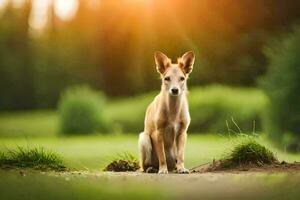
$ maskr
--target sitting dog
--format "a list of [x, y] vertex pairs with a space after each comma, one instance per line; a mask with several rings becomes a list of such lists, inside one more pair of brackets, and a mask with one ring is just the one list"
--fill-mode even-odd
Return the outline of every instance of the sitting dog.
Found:
[[144, 125], [144, 132], [140, 133], [139, 138], [140, 162], [141, 169], [145, 172], [158, 172], [160, 174], [166, 174], [170, 171], [176, 170], [179, 173], [189, 173], [189, 170], [184, 167], [184, 152], [187, 135], [187, 131], [190, 121], [190, 119], [187, 96], [187, 80], [193, 68], [195, 57], [193, 52], [189, 51], [179, 58], [178, 59], [176, 64], [172, 64], [170, 59], [167, 56], [160, 52], [155, 52], [155, 61], [157, 70], [160, 74], [162, 80], [161, 91], [147, 108]]

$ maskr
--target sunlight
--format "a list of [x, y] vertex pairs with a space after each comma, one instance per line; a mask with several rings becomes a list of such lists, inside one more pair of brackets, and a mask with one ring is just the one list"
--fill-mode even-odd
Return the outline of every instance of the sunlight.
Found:
[[63, 20], [70, 20], [76, 13], [78, 6], [78, 0], [54, 0], [55, 4], [55, 11], [56, 15], [62, 19]]
[[[44, 28], [47, 23], [48, 19], [48, 10], [51, 3], [54, 3], [54, 7], [55, 13], [60, 19], [66, 21], [66, 20], [70, 20], [76, 13], [78, 5], [78, 0], [34, 0], [33, 3], [32, 12], [30, 17], [30, 21], [29, 23], [31, 28], [35, 30], [39, 30], [43, 28]], [[0, 0], [0, 1], [4, 1], [5, 0]], [[20, 1], [22, 0], [17, 0]]]
[[33, 2], [32, 11], [30, 16], [29, 23], [31, 28], [37, 30], [41, 29], [47, 24], [48, 16], [48, 6], [50, 5], [51, 1], [52, 0], [34, 0]]
[[23, 5], [24, 1], [25, 0], [13, 0], [13, 3], [14, 7], [19, 8]]
[[8, 0], [0, 0], [0, 9], [4, 8], [8, 2]]

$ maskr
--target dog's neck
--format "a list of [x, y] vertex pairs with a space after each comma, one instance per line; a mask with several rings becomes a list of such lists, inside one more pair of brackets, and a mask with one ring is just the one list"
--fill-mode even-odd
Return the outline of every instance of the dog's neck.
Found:
[[173, 96], [168, 93], [170, 92], [162, 92], [164, 103], [166, 106], [167, 110], [169, 114], [169, 116], [172, 116], [177, 117], [181, 110], [182, 104], [184, 100], [184, 96], [185, 94], [184, 92], [177, 96]]

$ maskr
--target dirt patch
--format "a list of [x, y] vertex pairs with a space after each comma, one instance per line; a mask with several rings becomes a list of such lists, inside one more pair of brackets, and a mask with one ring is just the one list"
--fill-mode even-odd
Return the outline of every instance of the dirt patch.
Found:
[[267, 164], [263, 164], [259, 166], [255, 164], [243, 164], [229, 167], [225, 167], [224, 162], [229, 162], [220, 160], [219, 161], [215, 161], [192, 168], [191, 171], [193, 173], [197, 173], [218, 172], [233, 172], [240, 173], [244, 171], [257, 172], [300, 172], [300, 162], [288, 163], [284, 161], [280, 163]]
[[280, 162], [276, 157], [274, 153], [259, 143], [252, 137], [247, 136], [240, 139], [230, 150], [228, 154], [221, 159], [216, 161], [214, 160], [210, 163], [204, 164], [191, 169], [190, 171], [195, 173], [216, 172], [235, 172], [250, 171], [273, 172], [300, 172], [300, 162], [288, 163], [284, 161]]
[[113, 161], [105, 167], [104, 171], [123, 172], [136, 171], [139, 169], [139, 165], [137, 161], [133, 160], [115, 160]]

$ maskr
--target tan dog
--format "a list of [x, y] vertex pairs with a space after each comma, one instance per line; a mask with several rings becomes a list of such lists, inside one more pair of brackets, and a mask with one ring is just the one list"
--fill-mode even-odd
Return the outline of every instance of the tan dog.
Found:
[[152, 172], [155, 170], [162, 174], [167, 174], [168, 172], [176, 169], [178, 173], [190, 173], [184, 166], [184, 152], [187, 135], [187, 131], [190, 121], [187, 97], [187, 79], [193, 68], [194, 61], [195, 57], [192, 51], [186, 53], [180, 58], [178, 59], [177, 64], [172, 64], [171, 61], [167, 56], [160, 52], [155, 52], [155, 59], [157, 71], [160, 73], [162, 80], [161, 92], [157, 95], [152, 103], [148, 107], [146, 112], [144, 132], [140, 133], [139, 138], [140, 160], [141, 169], [146, 172]]

